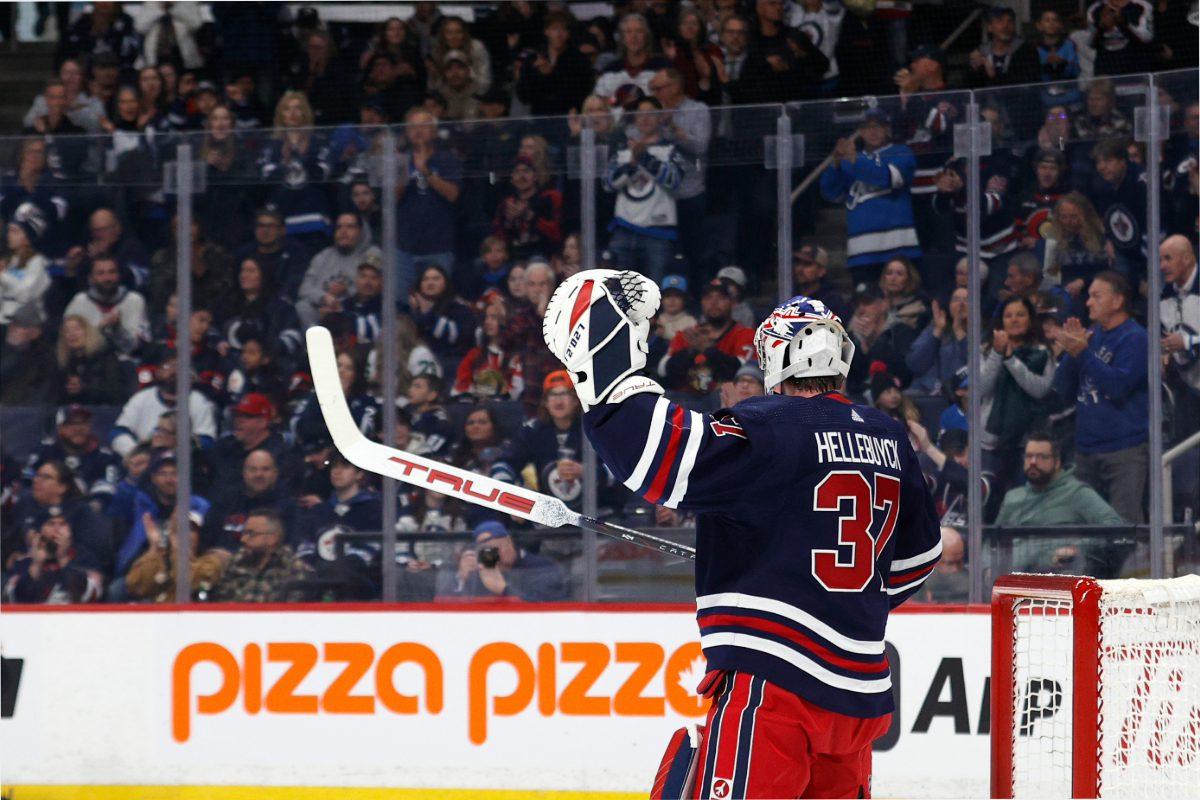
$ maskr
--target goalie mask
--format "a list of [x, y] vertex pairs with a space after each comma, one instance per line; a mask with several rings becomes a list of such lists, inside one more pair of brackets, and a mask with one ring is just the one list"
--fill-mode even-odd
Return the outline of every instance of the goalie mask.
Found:
[[756, 331], [755, 344], [765, 379], [765, 390], [769, 393], [786, 379], [795, 378], [835, 376], [846, 378], [855, 350], [838, 317], [821, 302], [797, 295], [776, 308], [763, 322]]
[[[549, 348], [570, 373], [577, 394], [585, 410], [604, 401], [620, 383], [646, 366], [648, 350], [649, 321], [660, 305], [660, 290], [651, 280], [635, 272], [598, 269], [581, 272], [568, 278], [556, 290], [549, 303], [543, 323], [543, 335]], [[646, 380], [654, 389], [658, 386]]]

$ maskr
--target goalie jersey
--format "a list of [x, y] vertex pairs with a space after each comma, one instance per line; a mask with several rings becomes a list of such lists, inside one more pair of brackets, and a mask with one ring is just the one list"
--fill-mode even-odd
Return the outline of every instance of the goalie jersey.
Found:
[[865, 719], [892, 712], [893, 700], [884, 640], [888, 611], [915, 594], [941, 557], [940, 527], [934, 504], [903, 426], [875, 409], [853, 404], [839, 392], [809, 398], [777, 395], [750, 398], [729, 409], [705, 416], [650, 393], [635, 394], [621, 403], [596, 406], [584, 416], [585, 430], [604, 462], [627, 486], [650, 502], [697, 512], [696, 590], [698, 623], [709, 670], [740, 670], [762, 678], [831, 711]]

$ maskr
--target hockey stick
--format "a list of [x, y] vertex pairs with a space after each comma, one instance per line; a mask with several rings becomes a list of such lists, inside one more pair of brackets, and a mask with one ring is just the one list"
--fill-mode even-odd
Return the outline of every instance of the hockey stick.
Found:
[[307, 330], [306, 337], [311, 373], [320, 408], [334, 445], [349, 462], [366, 471], [424, 488], [505, 514], [516, 516], [549, 527], [573, 525], [667, 554], [695, 560], [695, 549], [636, 530], [597, 520], [571, 510], [559, 499], [483, 475], [419, 456], [369, 440], [358, 428], [347, 405], [337, 370], [336, 356], [330, 332], [325, 327], [315, 326]]

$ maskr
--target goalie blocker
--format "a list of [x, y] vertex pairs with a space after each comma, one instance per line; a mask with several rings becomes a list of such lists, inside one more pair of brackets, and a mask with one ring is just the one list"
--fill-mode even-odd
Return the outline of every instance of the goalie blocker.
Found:
[[[697, 513], [696, 587], [699, 628], [709, 670], [699, 690], [714, 700], [696, 751], [692, 797], [870, 796], [870, 743], [887, 729], [894, 703], [883, 639], [889, 610], [914, 595], [941, 557], [940, 530], [934, 504], [903, 426], [876, 409], [854, 404], [839, 392], [854, 352], [839, 319], [819, 302], [796, 296], [776, 309], [757, 330], [756, 345], [769, 393], [707, 416], [668, 401], [658, 383], [643, 375], [649, 322], [657, 307], [657, 287], [637, 273], [595, 269], [564, 280], [549, 303], [544, 325], [546, 343], [572, 376], [585, 409], [584, 430], [605, 464], [627, 487], [650, 502]], [[679, 737], [668, 756], [685, 757]]]

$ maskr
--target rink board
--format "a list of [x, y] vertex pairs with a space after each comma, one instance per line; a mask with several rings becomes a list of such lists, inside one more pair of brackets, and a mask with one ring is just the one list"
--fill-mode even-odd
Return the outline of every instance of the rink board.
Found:
[[[0, 722], [0, 772], [13, 798], [315, 797], [311, 787], [357, 787], [346, 798], [411, 798], [429, 793], [441, 797], [599, 797], [644, 796], [672, 730], [703, 718], [706, 704], [692, 692], [704, 669], [691, 608], [683, 606], [376, 606], [205, 607], [186, 611], [172, 608], [6, 609], [0, 617], [0, 652], [5, 660], [4, 712]], [[985, 796], [988, 758], [986, 686], [989, 663], [989, 619], [983, 606], [896, 613], [888, 626], [888, 652], [900, 691], [899, 712], [876, 750], [876, 795]]]

